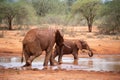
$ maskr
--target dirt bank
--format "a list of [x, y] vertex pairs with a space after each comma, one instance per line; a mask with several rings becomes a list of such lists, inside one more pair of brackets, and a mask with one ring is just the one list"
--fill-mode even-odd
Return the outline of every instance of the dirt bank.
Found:
[[71, 71], [63, 70], [21, 70], [7, 69], [4, 69], [0, 70], [0, 80], [120, 80], [120, 73], [106, 72], [92, 72], [91, 70], [91, 72], [76, 70], [78, 71], [74, 70], [75, 71], [69, 70]]

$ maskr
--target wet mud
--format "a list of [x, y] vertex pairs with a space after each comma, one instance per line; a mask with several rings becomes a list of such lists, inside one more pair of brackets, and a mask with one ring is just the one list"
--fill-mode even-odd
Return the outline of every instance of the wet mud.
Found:
[[[58, 69], [73, 70], [78, 70], [93, 71], [109, 71], [120, 72], [120, 55], [95, 55], [95, 56], [91, 58], [89, 57], [79, 57], [78, 64], [79, 65], [75, 65], [73, 64], [74, 60], [73, 57], [67, 56], [63, 56], [62, 60], [63, 62], [63, 64], [55, 66], [49, 66], [49, 68], [54, 70]], [[7, 68], [5, 69], [10, 68], [12, 68], [21, 69], [21, 65], [22, 67], [25, 63], [26, 62], [21, 63], [21, 57], [0, 57], [0, 67]], [[44, 56], [41, 56], [39, 57], [33, 61], [31, 68], [33, 69], [37, 69], [39, 70], [43, 69]], [[57, 58], [56, 59], [57, 61]]]

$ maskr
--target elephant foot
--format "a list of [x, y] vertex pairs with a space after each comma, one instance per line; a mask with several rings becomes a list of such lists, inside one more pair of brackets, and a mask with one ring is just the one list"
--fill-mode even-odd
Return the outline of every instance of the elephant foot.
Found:
[[31, 70], [32, 68], [31, 69], [31, 64], [26, 63], [26, 64], [21, 67], [21, 69], [26, 70]]
[[56, 62], [52, 64], [49, 65], [52, 66], [57, 66], [58, 65], [58, 61], [56, 64]]
[[42, 70], [47, 70], [48, 68], [48, 66], [44, 66]]
[[54, 66], [59, 65], [59, 64], [55, 59], [54, 62]]
[[28, 63], [26, 63], [26, 64], [21, 67], [30, 67], [32, 65]]
[[76, 65], [78, 65], [78, 60], [74, 60], [73, 64]]
[[64, 62], [60, 61], [59, 64], [62, 64]]
[[58, 63], [57, 64], [59, 63], [55, 60], [54, 59], [54, 63]]
[[54, 60], [50, 62], [50, 66], [56, 66], [58, 64], [57, 61]]

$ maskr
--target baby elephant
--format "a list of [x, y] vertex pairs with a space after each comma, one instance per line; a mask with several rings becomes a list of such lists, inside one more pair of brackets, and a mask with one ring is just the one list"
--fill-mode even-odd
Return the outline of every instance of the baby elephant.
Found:
[[74, 64], [78, 64], [78, 51], [84, 49], [88, 50], [89, 52], [88, 53], [89, 57], [92, 57], [93, 55], [93, 53], [86, 41], [80, 40], [75, 41], [69, 40], [64, 40], [64, 44], [68, 46], [66, 47], [67, 46], [63, 46], [61, 49], [60, 47], [56, 45], [55, 48], [54, 54], [53, 58], [54, 58], [59, 55], [58, 59], [58, 63], [61, 64], [62, 62], [62, 56], [65, 54], [72, 54], [74, 57]]

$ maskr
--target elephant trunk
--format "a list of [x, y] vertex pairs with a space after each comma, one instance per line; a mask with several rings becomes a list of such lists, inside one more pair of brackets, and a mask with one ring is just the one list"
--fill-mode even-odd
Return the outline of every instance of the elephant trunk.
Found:
[[92, 57], [93, 56], [93, 52], [90, 50], [88, 53], [89, 57]]
[[89, 57], [92, 57], [93, 55], [93, 53], [89, 46], [88, 47], [89, 52], [88, 53]]

